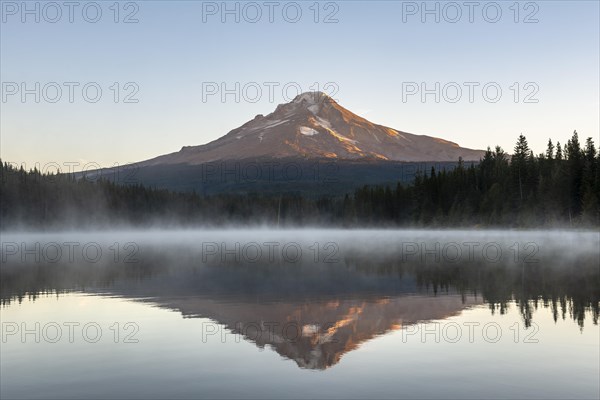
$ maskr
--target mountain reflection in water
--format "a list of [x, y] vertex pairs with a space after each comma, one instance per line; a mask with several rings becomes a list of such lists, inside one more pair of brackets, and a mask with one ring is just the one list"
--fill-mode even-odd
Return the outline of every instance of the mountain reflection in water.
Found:
[[[541, 306], [550, 310], [555, 318], [571, 319], [583, 329], [586, 322], [597, 324], [600, 299], [598, 237], [595, 233], [579, 234], [577, 251], [559, 235], [545, 234], [536, 243], [539, 249], [534, 263], [515, 259], [509, 250], [515, 241], [514, 237], [487, 232], [484, 239], [499, 245], [507, 256], [495, 262], [477, 256], [455, 262], [442, 257], [407, 258], [401, 242], [419, 243], [427, 238], [424, 233], [364, 232], [317, 238], [288, 231], [263, 240], [293, 241], [301, 246], [303, 255], [292, 262], [280, 258], [255, 262], [234, 257], [206, 257], [206, 239], [210, 237], [213, 244], [228, 240], [248, 241], [247, 237], [233, 239], [225, 233], [182, 233], [159, 236], [137, 235], [134, 242], [139, 246], [135, 262], [116, 261], [107, 258], [91, 263], [81, 259], [71, 262], [43, 263], [4, 258], [0, 272], [1, 302], [6, 305], [42, 294], [81, 291], [102, 296], [118, 296], [177, 311], [187, 318], [204, 317], [262, 347], [270, 347], [282, 356], [294, 360], [300, 368], [325, 369], [338, 363], [343, 355], [379, 335], [425, 321], [442, 320], [459, 314], [469, 307], [486, 303], [492, 313], [504, 313], [509, 303], [516, 302], [526, 326], [531, 325], [533, 310]], [[327, 259], [307, 250], [314, 242], [335, 244], [335, 255]], [[113, 235], [93, 238], [107, 247], [116, 239]], [[452, 232], [440, 232], [435, 237], [439, 240], [455, 240]], [[25, 237], [17, 235], [12, 240], [18, 244]], [[25, 238], [31, 241], [42, 240], [40, 235]], [[63, 235], [57, 242], [68, 240]]]

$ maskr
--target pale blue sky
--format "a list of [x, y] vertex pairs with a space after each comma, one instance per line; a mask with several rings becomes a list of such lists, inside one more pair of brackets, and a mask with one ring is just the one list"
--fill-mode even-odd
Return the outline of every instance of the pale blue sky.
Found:
[[[599, 1], [555, 1], [519, 2], [519, 23], [514, 23], [514, 1], [498, 2], [503, 13], [497, 24], [485, 21], [481, 8], [488, 7], [488, 17], [495, 17], [489, 2], [479, 2], [472, 24], [468, 19], [468, 8], [461, 6], [462, 18], [456, 23], [447, 22], [441, 12], [439, 24], [431, 14], [423, 24], [420, 13], [407, 15], [413, 5], [421, 8], [421, 2], [385, 1], [319, 2], [319, 23], [314, 22], [314, 1], [298, 2], [303, 14], [297, 23], [286, 22], [281, 10], [287, 5], [289, 18], [295, 16], [289, 2], [279, 2], [274, 12], [274, 23], [268, 22], [268, 7], [257, 1], [264, 15], [256, 24], [243, 21], [255, 15], [249, 7], [236, 24], [231, 14], [222, 24], [220, 11], [203, 19], [203, 11], [222, 2], [178, 1], [136, 1], [138, 23], [114, 23], [113, 1], [99, 2], [103, 15], [96, 24], [84, 21], [81, 7], [74, 9], [74, 23], [69, 22], [66, 7], [57, 23], [46, 22], [56, 14], [41, 2], [39, 24], [29, 15], [21, 22], [20, 2], [2, 2], [0, 75], [3, 83], [0, 154], [4, 161], [39, 163], [84, 161], [107, 165], [137, 161], [214, 140], [258, 114], [267, 114], [285, 100], [282, 85], [296, 83], [304, 92], [332, 81], [338, 89], [334, 97], [344, 106], [374, 122], [408, 132], [442, 137], [473, 149], [498, 144], [510, 151], [519, 133], [525, 133], [536, 153], [544, 150], [548, 137], [565, 142], [575, 128], [581, 136], [599, 138], [599, 45]], [[61, 100], [51, 104], [43, 95], [38, 105], [31, 94], [21, 103], [20, 94], [6, 94], [11, 81], [32, 88], [37, 81], [42, 87], [49, 82], [97, 82], [104, 92], [98, 103], [89, 103], [81, 96], [81, 86], [75, 88], [73, 104], [69, 102], [66, 85]], [[463, 97], [455, 104], [442, 98], [437, 104], [431, 94], [422, 102], [419, 95], [402, 98], [403, 90], [410, 81], [433, 88], [436, 83], [458, 82], [463, 88]], [[225, 83], [229, 88], [257, 81], [264, 91], [256, 103], [243, 98], [238, 103], [230, 94], [223, 103], [217, 94], [203, 101], [203, 82]], [[128, 82], [136, 82], [138, 103], [113, 102], [112, 83], [119, 82], [121, 96], [133, 90], [122, 86]], [[481, 88], [488, 82], [496, 82], [503, 91], [497, 104], [484, 100]], [[478, 82], [472, 104], [464, 82]], [[122, 1], [119, 20], [136, 9]], [[272, 102], [264, 82], [278, 82]], [[537, 87], [536, 103], [525, 103], [523, 98]], [[336, 23], [323, 23], [324, 17], [337, 8]], [[514, 103], [512, 85], [519, 82], [520, 102]], [[538, 23], [522, 23], [526, 16], [534, 11]], [[454, 18], [454, 10], [447, 8], [446, 18]], [[295, 90], [291, 85], [288, 96], [293, 97]], [[439, 2], [440, 11], [448, 2]]]

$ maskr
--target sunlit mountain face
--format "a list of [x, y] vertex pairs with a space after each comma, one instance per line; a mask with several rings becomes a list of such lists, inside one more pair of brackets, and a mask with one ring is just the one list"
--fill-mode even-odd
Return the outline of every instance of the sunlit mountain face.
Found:
[[273, 112], [265, 116], [260, 115], [216, 140], [205, 145], [184, 147], [178, 152], [162, 156], [136, 164], [140, 166], [183, 164], [193, 165], [222, 160], [233, 160], [275, 158], [323, 159], [342, 160], [421, 161], [455, 162], [461, 157], [466, 161], [478, 161], [483, 155], [483, 151], [464, 148], [453, 142], [433, 137], [408, 133], [373, 123], [347, 110], [330, 97], [322, 92], [309, 92], [299, 95], [289, 103], [279, 105]]
[[[433, 251], [436, 242], [422, 232], [367, 231], [342, 234], [283, 231], [269, 234], [258, 231], [235, 235], [231, 232], [188, 232], [184, 234], [158, 235], [138, 232], [135, 242], [139, 247], [131, 259], [125, 258], [117, 262], [111, 257], [92, 262], [76, 256], [73, 262], [39, 262], [5, 255], [0, 272], [1, 295], [4, 306], [46, 293], [82, 292], [102, 297], [117, 297], [178, 312], [185, 318], [208, 318], [223, 329], [263, 348], [270, 348], [286, 359], [292, 360], [301, 368], [322, 370], [343, 362], [344, 355], [385, 334], [423, 322], [448, 319], [474, 307], [486, 304], [491, 313], [503, 314], [510, 304], [517, 305], [525, 326], [532, 324], [534, 308], [547, 308], [555, 320], [562, 319], [571, 320], [583, 329], [586, 324], [597, 324], [600, 298], [597, 245], [599, 237], [591, 232], [577, 236], [580, 249], [577, 253], [568, 253], [570, 242], [550, 233], [537, 233], [538, 252], [527, 252], [527, 262], [516, 262], [510, 250], [515, 236], [526, 242], [528, 233], [505, 236], [489, 232], [462, 238], [467, 243], [474, 243], [475, 236], [492, 244], [505, 255], [491, 261], [481, 252], [472, 252], [472, 257], [456, 262], [456, 256], [446, 257]], [[279, 251], [264, 252], [259, 258], [255, 252], [234, 251], [238, 243], [292, 243], [300, 251], [287, 256]], [[94, 242], [108, 249], [119, 235], [94, 236]], [[19, 235], [5, 239], [17, 243], [40, 239], [44, 237]], [[415, 245], [428, 246], [429, 253], [424, 256], [415, 253]], [[449, 239], [457, 235], [452, 232], [438, 232], [436, 238]], [[64, 233], [58, 242], [66, 242], [72, 234]], [[320, 244], [320, 253], [315, 252], [315, 243]], [[369, 241], [370, 248], [360, 244]]]
[[411, 183], [418, 173], [430, 172], [432, 167], [438, 170], [453, 170], [460, 160], [471, 163], [478, 163], [485, 152], [461, 147], [456, 143], [436, 137], [408, 133], [371, 122], [353, 113], [322, 92], [307, 92], [299, 95], [290, 102], [278, 105], [274, 111], [266, 115], [260, 114], [241, 126], [207, 144], [182, 147], [180, 151], [122, 166], [78, 173], [74, 175], [92, 180], [101, 177], [122, 184], [140, 183], [149, 187], [204, 194], [235, 193], [303, 193], [309, 196], [322, 195], [338, 196], [365, 185], [385, 184], [395, 186], [398, 182]]

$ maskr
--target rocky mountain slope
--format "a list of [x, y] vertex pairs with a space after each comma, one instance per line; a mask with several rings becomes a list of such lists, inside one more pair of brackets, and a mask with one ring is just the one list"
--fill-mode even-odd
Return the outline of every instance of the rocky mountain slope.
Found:
[[257, 115], [254, 119], [231, 131], [224, 136], [205, 145], [183, 147], [179, 152], [164, 155], [139, 163], [138, 166], [155, 166], [167, 164], [183, 164], [194, 165], [221, 160], [234, 160], [274, 158], [328, 159], [335, 160], [381, 160], [410, 162], [421, 161], [454, 162], [460, 157], [467, 161], [477, 161], [483, 156], [483, 151], [464, 148], [453, 142], [429, 136], [411, 134], [373, 123], [355, 114], [341, 106], [329, 96], [320, 92], [307, 92], [298, 96], [291, 102], [279, 105], [274, 112], [265, 116]]

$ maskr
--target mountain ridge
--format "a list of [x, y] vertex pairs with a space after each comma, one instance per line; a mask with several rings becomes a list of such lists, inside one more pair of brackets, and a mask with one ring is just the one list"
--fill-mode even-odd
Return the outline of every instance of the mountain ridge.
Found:
[[306, 92], [295, 97], [291, 102], [278, 105], [274, 111], [266, 115], [258, 114], [252, 119], [222, 136], [208, 143], [194, 146], [183, 146], [180, 151], [159, 156], [136, 164], [140, 166], [155, 166], [165, 164], [185, 164], [194, 165], [217, 161], [273, 158], [278, 159], [289, 158], [339, 160], [396, 161], [410, 162], [421, 161], [434, 161], [447, 162], [456, 161], [461, 157], [466, 161], [479, 161], [485, 151], [460, 147], [457, 143], [428, 135], [417, 135], [373, 123], [343, 107], [330, 97], [322, 92]]

